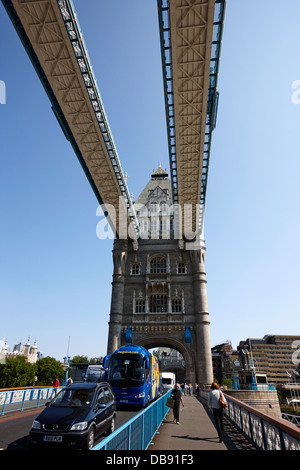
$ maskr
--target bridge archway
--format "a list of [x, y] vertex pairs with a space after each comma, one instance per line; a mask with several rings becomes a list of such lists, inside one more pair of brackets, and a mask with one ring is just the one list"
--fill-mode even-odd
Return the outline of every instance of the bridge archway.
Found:
[[187, 383], [195, 384], [196, 380], [196, 372], [194, 364], [194, 360], [193, 355], [191, 350], [181, 342], [171, 337], [167, 337], [163, 338], [154, 336], [142, 338], [134, 343], [143, 347], [149, 350], [155, 348], [162, 347], [166, 347], [177, 350], [183, 357], [185, 362], [185, 378]]

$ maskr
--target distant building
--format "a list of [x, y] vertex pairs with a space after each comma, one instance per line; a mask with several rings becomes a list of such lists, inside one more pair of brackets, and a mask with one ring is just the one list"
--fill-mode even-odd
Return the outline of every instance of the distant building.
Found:
[[215, 377], [219, 384], [221, 384], [223, 379], [227, 378], [235, 382], [237, 378], [238, 373], [242, 370], [242, 361], [239, 354], [238, 350], [233, 350], [231, 342], [227, 342], [214, 346], [212, 349], [212, 353], [213, 373]]
[[34, 364], [41, 356], [37, 349], [36, 340], [32, 347], [30, 344], [30, 340], [29, 338], [25, 345], [20, 342], [14, 346], [13, 350], [11, 352], [6, 340], [2, 346], [0, 344], [0, 356], [3, 361], [7, 358], [13, 358], [17, 356], [25, 356], [28, 362]]
[[163, 371], [174, 372], [176, 376], [176, 381], [181, 382], [185, 381], [185, 364], [184, 357], [180, 353], [180, 352], [174, 349], [165, 347], [159, 347], [154, 353], [158, 358], [160, 362], [160, 370]]
[[251, 384], [259, 384], [268, 383], [280, 388], [285, 384], [300, 383], [300, 336], [274, 335], [266, 335], [262, 338], [249, 338], [244, 341], [240, 341], [239, 345], [235, 351], [230, 342], [222, 343], [213, 347], [212, 352], [213, 372], [214, 376], [221, 385], [223, 378], [231, 379], [235, 387], [242, 388], [247, 388]]
[[256, 375], [257, 373], [266, 374], [269, 383], [273, 383], [277, 386], [294, 381], [298, 381], [300, 376], [299, 366], [300, 336], [276, 335], [265, 335], [262, 339], [250, 338], [244, 341], [240, 341], [239, 345], [237, 349], [243, 362], [243, 370], [253, 371]]

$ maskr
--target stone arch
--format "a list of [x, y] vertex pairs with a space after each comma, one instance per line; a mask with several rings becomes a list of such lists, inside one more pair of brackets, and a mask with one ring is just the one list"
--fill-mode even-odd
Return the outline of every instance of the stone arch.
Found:
[[135, 340], [135, 344], [142, 346], [147, 349], [150, 349], [158, 347], [168, 347], [177, 350], [183, 357], [185, 362], [186, 372], [186, 378], [187, 382], [191, 383], [195, 383], [196, 379], [196, 374], [192, 352], [188, 346], [180, 341], [173, 337], [147, 336]]

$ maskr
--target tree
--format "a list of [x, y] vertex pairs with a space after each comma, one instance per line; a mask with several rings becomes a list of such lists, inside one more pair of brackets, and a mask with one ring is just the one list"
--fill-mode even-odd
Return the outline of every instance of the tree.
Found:
[[228, 378], [224, 377], [222, 380], [222, 385], [227, 386], [227, 388], [232, 388], [232, 380]]
[[61, 363], [52, 357], [47, 356], [47, 357], [41, 359], [37, 361], [37, 375], [38, 379], [37, 381], [37, 385], [42, 386], [51, 386], [53, 380], [56, 378], [61, 382], [63, 381], [65, 376], [65, 372], [63, 367]]
[[0, 369], [0, 388], [6, 388], [25, 387], [33, 385], [37, 370], [36, 364], [32, 364], [28, 362], [25, 356], [17, 356], [14, 358], [6, 358], [5, 364], [1, 364]]
[[78, 356], [74, 356], [71, 360], [71, 361], [73, 364], [84, 363], [84, 364], [89, 363], [89, 360], [87, 356], [76, 355]]

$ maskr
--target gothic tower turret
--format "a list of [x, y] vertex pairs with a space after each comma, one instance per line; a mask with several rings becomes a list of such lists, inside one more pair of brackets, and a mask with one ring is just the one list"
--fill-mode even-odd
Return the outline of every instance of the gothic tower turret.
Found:
[[154, 171], [150, 180], [134, 204], [141, 230], [141, 237], [135, 243], [129, 238], [125, 240], [115, 240], [113, 249], [114, 271], [113, 275], [111, 307], [109, 326], [108, 355], [128, 341], [150, 348], [162, 346], [172, 348], [180, 352], [184, 358], [186, 368], [185, 377], [188, 382], [206, 384], [213, 380], [209, 327], [209, 316], [207, 303], [206, 278], [204, 265], [205, 253], [204, 240], [198, 246], [190, 242], [186, 243], [180, 229], [180, 207], [173, 205], [171, 184], [166, 170], [162, 170], [160, 163], [158, 169]]

